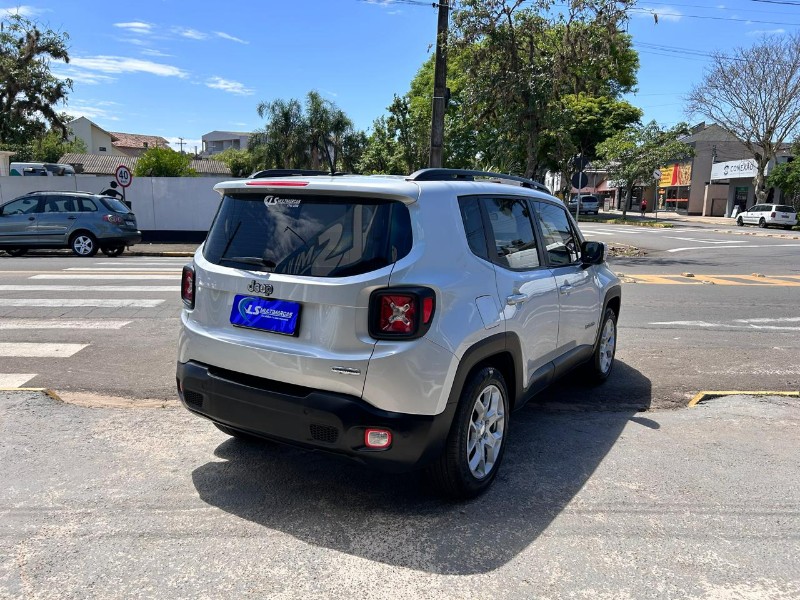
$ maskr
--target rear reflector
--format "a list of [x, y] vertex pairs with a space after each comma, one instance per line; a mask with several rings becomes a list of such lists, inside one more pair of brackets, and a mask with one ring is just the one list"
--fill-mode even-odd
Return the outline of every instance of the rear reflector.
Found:
[[370, 428], [365, 431], [365, 444], [368, 448], [377, 449], [385, 449], [391, 446], [392, 440], [392, 435], [389, 430], [381, 429], [374, 429]]

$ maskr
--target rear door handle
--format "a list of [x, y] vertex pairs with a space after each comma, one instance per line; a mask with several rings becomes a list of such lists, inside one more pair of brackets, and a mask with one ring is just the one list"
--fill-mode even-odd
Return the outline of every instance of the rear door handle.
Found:
[[36, 218], [32, 216], [27, 220], [32, 221], [34, 221]]
[[74, 220], [78, 217], [74, 216], [69, 216], [68, 219], [70, 220]]
[[523, 294], [513, 294], [508, 296], [506, 300], [508, 305], [514, 306], [512, 305], [520, 304], [524, 302], [528, 299], [527, 295]]
[[572, 285], [568, 283], [564, 283], [566, 284], [561, 285], [559, 289], [561, 293], [567, 293], [574, 288], [573, 287]]

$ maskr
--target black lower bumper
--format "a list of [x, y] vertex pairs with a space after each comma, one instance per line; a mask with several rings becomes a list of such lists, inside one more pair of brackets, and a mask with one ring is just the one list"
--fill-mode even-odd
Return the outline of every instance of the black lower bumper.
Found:
[[[456, 404], [449, 405], [443, 413], [434, 416], [414, 415], [383, 411], [354, 396], [323, 391], [240, 374], [191, 361], [177, 364], [177, 382], [181, 401], [188, 410], [218, 423], [247, 433], [304, 447], [343, 455], [388, 471], [400, 472], [423, 466], [441, 453], [449, 432]], [[365, 430], [371, 427], [389, 429], [393, 435], [391, 447], [384, 450], [369, 449], [364, 443]]]

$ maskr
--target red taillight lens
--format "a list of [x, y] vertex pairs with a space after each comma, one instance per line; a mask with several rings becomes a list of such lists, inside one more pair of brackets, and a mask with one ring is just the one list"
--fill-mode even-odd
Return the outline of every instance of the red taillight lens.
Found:
[[775, 218], [776, 216], [776, 212], [772, 212], [770, 216], [772, 217], [770, 218]]
[[412, 339], [420, 337], [426, 333], [432, 321], [435, 310], [435, 297], [432, 289], [421, 287], [401, 287], [374, 291], [370, 300], [369, 323], [370, 335], [377, 339], [393, 339], [397, 338]]
[[195, 272], [192, 266], [183, 266], [181, 288], [181, 296], [183, 301], [187, 308], [192, 309], [194, 308], [195, 300]]
[[104, 215], [103, 218], [104, 221], [117, 225], [120, 225], [124, 224], [124, 219], [121, 217], [116, 215], [112, 215], [108, 214], [110, 215]]
[[416, 327], [417, 312], [416, 297], [408, 295], [382, 295], [380, 298], [380, 316], [379, 327], [381, 331], [389, 333], [402, 333], [406, 334], [413, 333]]

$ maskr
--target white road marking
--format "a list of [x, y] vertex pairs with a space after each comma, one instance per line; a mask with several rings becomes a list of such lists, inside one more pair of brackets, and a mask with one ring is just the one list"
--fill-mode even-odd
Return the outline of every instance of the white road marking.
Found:
[[111, 262], [98, 262], [97, 265], [115, 265], [118, 267], [128, 268], [134, 266], [162, 267], [169, 268], [167, 267], [181, 268], [185, 264], [192, 261], [188, 258], [180, 262], [165, 262], [161, 263], [153, 262], [129, 262], [125, 263]]
[[788, 317], [784, 318], [765, 318], [743, 319], [736, 319], [735, 322], [742, 323], [766, 323], [789, 322], [800, 322], [800, 317]]
[[0, 389], [5, 388], [19, 388], [29, 381], [34, 378], [37, 374], [0, 373]]
[[701, 321], [671, 321], [667, 322], [651, 322], [650, 325], [671, 326], [700, 327], [698, 328], [745, 329], [766, 330], [789, 331], [800, 331], [800, 327], [775, 326], [769, 325], [757, 325], [750, 323], [739, 323], [735, 324], [721, 323], [716, 323]]
[[[743, 248], [747, 249], [756, 248], [765, 248], [788, 247], [800, 247], [800, 244], [775, 244], [773, 245], [748, 245], [726, 246], [725, 249]], [[667, 252], [672, 253], [693, 250], [719, 250], [719, 248], [712, 246], [704, 246], [700, 247], [692, 247], [678, 248], [667, 250]], [[741, 244], [746, 244], [746, 242], [738, 242]]]
[[40, 280], [38, 279], [55, 280], [108, 280], [113, 281], [136, 280], [153, 280], [176, 281], [180, 279], [180, 276], [176, 274], [167, 275], [143, 274], [121, 274], [117, 275], [107, 274], [72, 273], [70, 274], [42, 274], [29, 277], [29, 279]]
[[741, 244], [741, 241], [731, 240], [727, 240], [723, 241], [719, 240], [712, 240], [697, 238], [691, 238], [671, 236], [661, 236], [670, 239], [672, 239], [684, 241], [704, 243], [713, 244]]
[[99, 308], [121, 308], [126, 307], [153, 308], [163, 303], [164, 299], [12, 299], [0, 298], [0, 307], [27, 307], [60, 308], [90, 307]]
[[54, 358], [66, 358], [72, 356], [90, 344], [60, 343], [17, 343], [0, 343], [0, 357]]
[[97, 267], [71, 267], [64, 269], [64, 271], [73, 272], [117, 272], [121, 273], [130, 272], [157, 273], [162, 273], [181, 272], [182, 268], [177, 267], [149, 268], [127, 267], [119, 268]]
[[66, 292], [94, 292], [92, 291], [107, 292], [173, 292], [180, 289], [180, 284], [169, 286], [118, 286], [108, 285], [92, 286], [70, 285], [0, 285], [0, 292], [5, 291], [43, 291]]
[[35, 329], [77, 329], [81, 330], [96, 329], [108, 329], [117, 330], [131, 323], [131, 321], [115, 320], [103, 320], [99, 321], [89, 320], [58, 320], [10, 318], [6, 319], [0, 319], [0, 330]]

